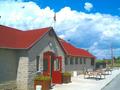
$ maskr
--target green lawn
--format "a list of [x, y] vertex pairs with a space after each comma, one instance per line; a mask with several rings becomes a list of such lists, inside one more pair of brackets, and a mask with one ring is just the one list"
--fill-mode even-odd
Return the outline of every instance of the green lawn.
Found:
[[[115, 60], [113, 67], [120, 67], [120, 59], [116, 59], [118, 60]], [[96, 63], [100, 63], [107, 62], [105, 60], [96, 60]], [[109, 63], [111, 63], [111, 60], [107, 60], [107, 61], [109, 64], [109, 66], [113, 66]]]

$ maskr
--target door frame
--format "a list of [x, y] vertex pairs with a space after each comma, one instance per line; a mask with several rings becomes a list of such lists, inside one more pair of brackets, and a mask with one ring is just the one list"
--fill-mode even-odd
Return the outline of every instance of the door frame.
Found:
[[[51, 51], [46, 51], [48, 52], [44, 52], [43, 55], [43, 75], [48, 76], [50, 76], [52, 80], [52, 83], [57, 83], [58, 84], [62, 83], [62, 72], [61, 74], [62, 70], [62, 57], [60, 56], [56, 56], [55, 53], [54, 53]], [[54, 67], [54, 60], [55, 62], [57, 58], [58, 60], [59, 70], [56, 70], [55, 72]], [[44, 67], [45, 63], [44, 65], [45, 61], [46, 59], [47, 64], [46, 68], [47, 66], [47, 70], [45, 72], [44, 69], [45, 65]], [[58, 78], [57, 80], [55, 79]]]

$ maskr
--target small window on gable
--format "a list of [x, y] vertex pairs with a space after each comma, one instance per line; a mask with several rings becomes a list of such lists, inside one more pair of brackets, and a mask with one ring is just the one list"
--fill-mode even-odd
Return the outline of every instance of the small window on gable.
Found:
[[39, 71], [39, 62], [40, 56], [36, 56], [36, 70]]

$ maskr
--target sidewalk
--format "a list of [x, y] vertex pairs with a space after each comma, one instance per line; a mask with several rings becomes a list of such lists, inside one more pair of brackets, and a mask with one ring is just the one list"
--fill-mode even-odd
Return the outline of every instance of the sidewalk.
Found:
[[84, 79], [84, 76], [82, 75], [80, 75], [76, 77], [72, 77], [72, 83], [59, 85], [58, 84], [54, 86], [52, 90], [100, 90], [104, 87], [110, 82], [113, 80], [111, 79], [113, 79], [118, 75], [120, 74], [120, 69], [118, 70], [113, 70], [111, 75], [106, 75], [106, 78], [101, 80], [89, 79]]

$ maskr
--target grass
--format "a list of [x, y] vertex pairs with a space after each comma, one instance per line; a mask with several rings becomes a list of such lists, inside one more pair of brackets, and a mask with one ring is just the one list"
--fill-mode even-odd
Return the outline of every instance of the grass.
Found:
[[[114, 63], [113, 67], [120, 67], [120, 59], [116, 59]], [[105, 60], [96, 60], [96, 63], [102, 63], [106, 62]], [[112, 66], [111, 63], [112, 60], [108, 60], [107, 59], [107, 64], [108, 62], [110, 67]]]
[[96, 60], [96, 63], [102, 63], [106, 61], [103, 60]]
[[[114, 63], [113, 66], [114, 67], [120, 67], [120, 63]], [[112, 66], [113, 65], [109, 64], [110, 67], [112, 67]]]

